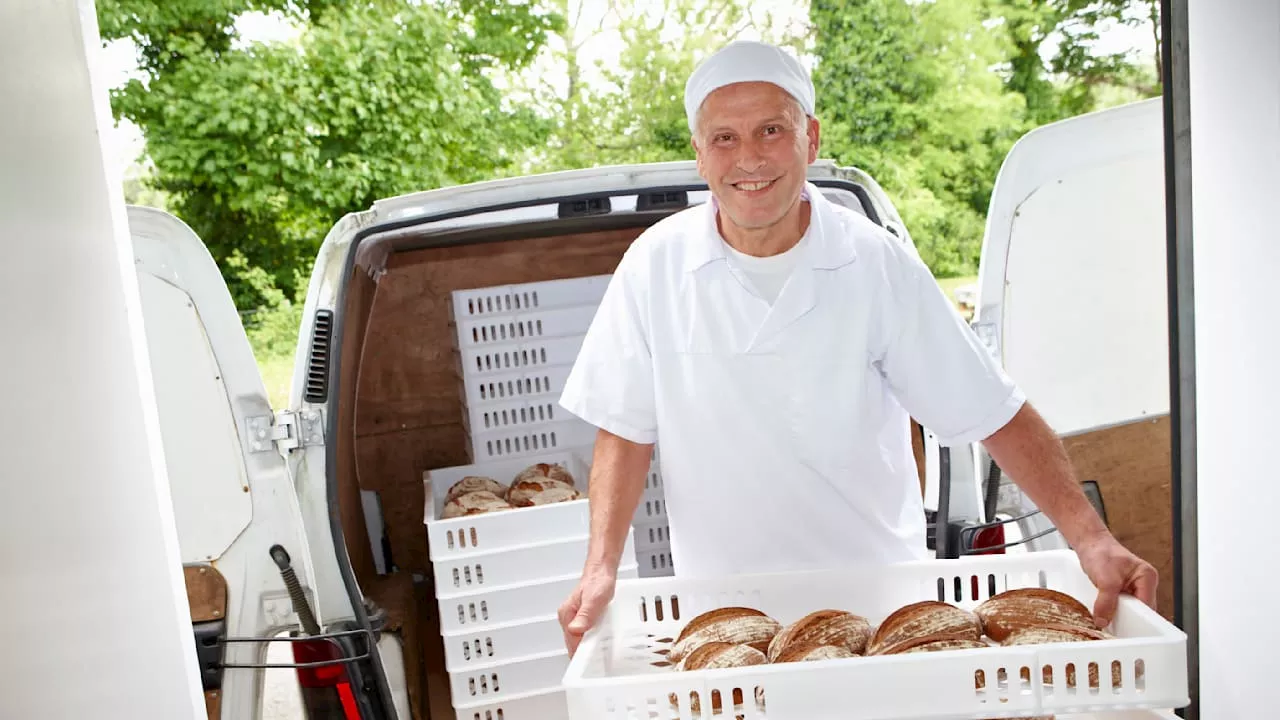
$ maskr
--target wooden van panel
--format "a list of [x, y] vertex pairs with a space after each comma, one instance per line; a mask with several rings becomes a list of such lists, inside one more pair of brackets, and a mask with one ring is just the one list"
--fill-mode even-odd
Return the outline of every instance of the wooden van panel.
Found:
[[1081, 483], [1090, 480], [1098, 482], [1112, 533], [1131, 551], [1155, 566], [1160, 576], [1156, 609], [1167, 619], [1172, 620], [1174, 608], [1173, 600], [1171, 423], [1166, 415], [1068, 436], [1062, 439]]
[[216, 568], [206, 565], [183, 566], [184, 578], [191, 616], [193, 623], [205, 622], [224, 619], [226, 615], [228, 591], [225, 579]]

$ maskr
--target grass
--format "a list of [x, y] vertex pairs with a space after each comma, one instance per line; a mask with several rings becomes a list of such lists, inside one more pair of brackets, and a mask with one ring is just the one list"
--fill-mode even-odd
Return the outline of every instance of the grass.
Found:
[[276, 355], [274, 356], [259, 356], [258, 364], [270, 401], [273, 410], [280, 411], [288, 408], [288, 398], [292, 380], [294, 359], [292, 355]]

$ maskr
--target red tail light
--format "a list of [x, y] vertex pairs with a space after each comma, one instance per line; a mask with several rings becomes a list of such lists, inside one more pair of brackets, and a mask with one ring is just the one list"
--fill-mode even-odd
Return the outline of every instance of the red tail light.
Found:
[[973, 537], [971, 554], [983, 555], [1005, 554], [1005, 535], [1003, 523], [980, 529]]
[[[358, 709], [345, 664], [336, 663], [296, 669], [302, 696], [309, 720], [362, 720]], [[343, 656], [339, 646], [327, 640], [292, 641], [294, 662], [300, 664], [340, 660]]]

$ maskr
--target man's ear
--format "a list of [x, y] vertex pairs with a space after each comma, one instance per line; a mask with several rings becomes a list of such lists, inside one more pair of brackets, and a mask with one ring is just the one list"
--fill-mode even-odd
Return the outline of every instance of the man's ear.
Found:
[[808, 163], [811, 164], [815, 162], [817, 158], [820, 145], [820, 122], [814, 117], [808, 116]]

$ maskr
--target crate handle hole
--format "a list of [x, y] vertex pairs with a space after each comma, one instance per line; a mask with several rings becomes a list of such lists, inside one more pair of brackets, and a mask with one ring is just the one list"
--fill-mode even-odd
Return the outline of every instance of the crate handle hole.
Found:
[[485, 643], [486, 647], [486, 651], [488, 656], [492, 657], [494, 653], [492, 637], [486, 637]]
[[670, 598], [670, 605], [672, 613], [672, 620], [679, 620], [680, 617], [678, 596], [672, 595]]
[[472, 527], [469, 533], [470, 537], [471, 547], [475, 548], [478, 544], [477, 532], [476, 528]]
[[997, 672], [997, 680], [998, 686], [1001, 691], [1004, 691], [1008, 689], [1008, 676], [1006, 668], [999, 668]]
[[492, 691], [495, 693], [499, 692], [499, 678], [497, 673], [491, 674], [492, 682]]
[[664, 621], [664, 612], [662, 598], [658, 596], [655, 600], [655, 617], [657, 621]]
[[1145, 691], [1145, 663], [1143, 659], [1137, 659], [1135, 662], [1135, 687], [1137, 692], [1141, 693]]
[[1076, 669], [1074, 663], [1068, 663], [1065, 670], [1067, 688], [1069, 693], [1073, 694], [1077, 691], [1076, 680]]
[[1088, 666], [1090, 693], [1096, 695], [1099, 693], [1101, 680], [1098, 662], [1090, 662]]

